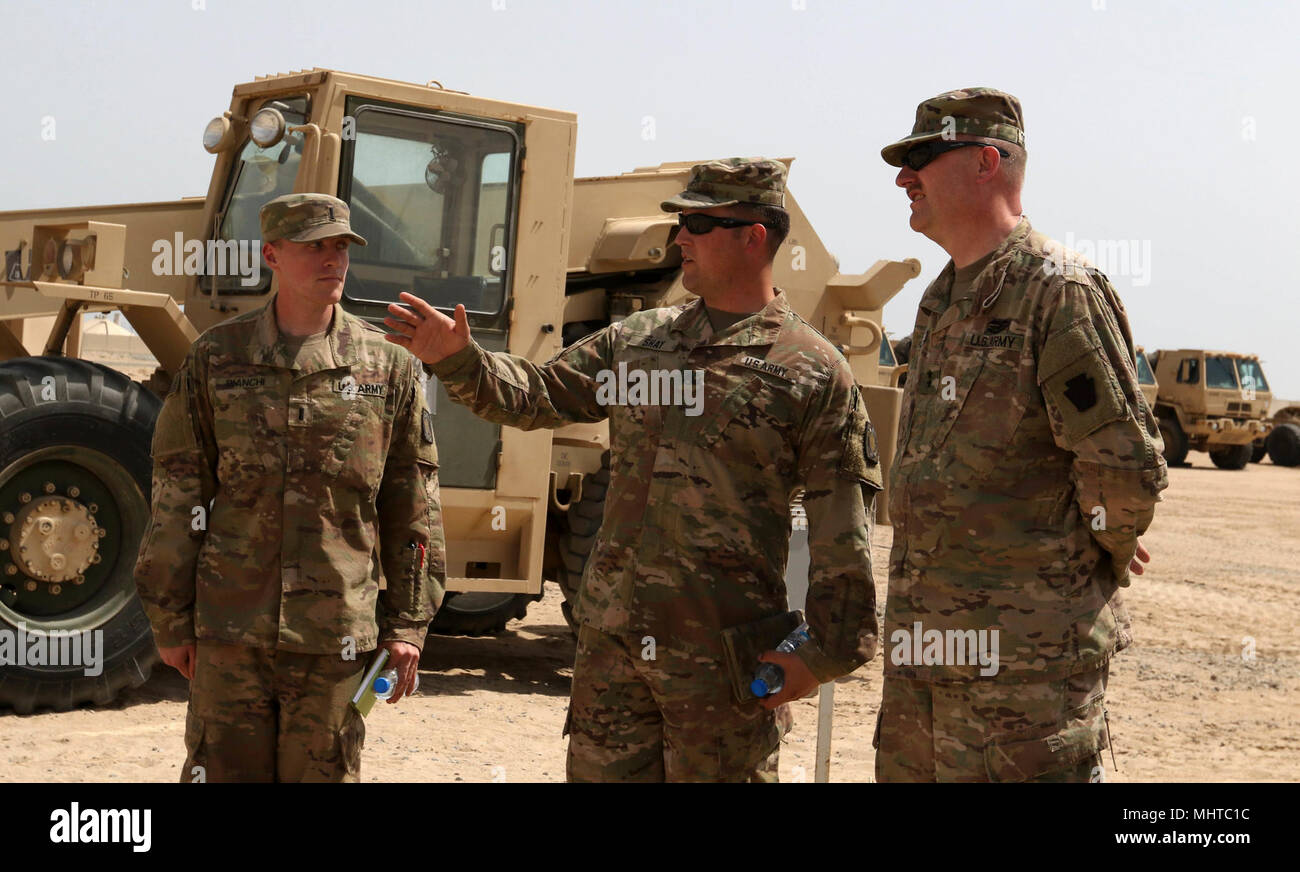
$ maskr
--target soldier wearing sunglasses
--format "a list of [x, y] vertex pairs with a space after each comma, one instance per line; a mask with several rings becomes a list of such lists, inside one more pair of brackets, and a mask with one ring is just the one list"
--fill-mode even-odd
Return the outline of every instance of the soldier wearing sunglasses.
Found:
[[[580, 625], [569, 715], [568, 779], [575, 781], [775, 781], [779, 738], [790, 724], [786, 703], [859, 666], [874, 655], [877, 633], [870, 549], [872, 512], [882, 476], [864, 403], [843, 356], [794, 312], [784, 294], [772, 286], [772, 261], [790, 226], [784, 203], [785, 166], [777, 161], [733, 159], [694, 166], [686, 190], [660, 205], [678, 214], [683, 284], [699, 297], [684, 305], [637, 312], [565, 349], [545, 365], [500, 352], [489, 353], [472, 341], [463, 306], [450, 319], [411, 295], [402, 295], [409, 308], [390, 306], [390, 337], [427, 363], [456, 400], [489, 420], [527, 429], [610, 419], [612, 469], [603, 524], [583, 578], [575, 613]], [[601, 402], [600, 374], [625, 366], [627, 370], [700, 373], [703, 405], [693, 410], [673, 403], [613, 405]], [[787, 611], [785, 584], [791, 497], [804, 487], [811, 559], [807, 614], [811, 639], [791, 655], [771, 651], [798, 623]], [[785, 688], [761, 701], [748, 688], [761, 657], [785, 668]]]
[[[1019, 203], [1026, 157], [1022, 110], [1016, 97], [977, 87], [943, 94], [919, 104], [912, 134], [881, 150], [911, 202], [910, 226], [939, 244], [952, 258], [922, 297], [915, 325], [890, 494], [894, 526], [886, 614], [885, 680], [875, 740], [877, 781], [1103, 781], [1103, 751], [1111, 742], [1104, 697], [1109, 658], [1131, 643], [1130, 619], [1119, 592], [1151, 557], [1139, 542], [1168, 481], [1156, 422], [1137, 385], [1131, 333], [1124, 308], [1105, 274], [1031, 227]], [[967, 647], [978, 640], [979, 658]]]

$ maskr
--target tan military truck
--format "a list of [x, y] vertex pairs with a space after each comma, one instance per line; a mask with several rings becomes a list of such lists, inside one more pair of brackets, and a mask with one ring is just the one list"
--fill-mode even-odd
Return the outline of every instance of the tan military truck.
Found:
[[1266, 416], [1272, 397], [1257, 356], [1230, 352], [1181, 349], [1157, 351], [1151, 357], [1158, 386], [1155, 410], [1158, 417], [1166, 461], [1171, 465], [1183, 464], [1189, 450], [1208, 451], [1212, 461], [1218, 468], [1238, 470], [1245, 468], [1252, 458], [1254, 441], [1267, 437], [1271, 428]]
[[[149, 511], [151, 430], [170, 379], [201, 330], [264, 304], [276, 288], [260, 257], [258, 210], [269, 199], [288, 192], [324, 191], [350, 202], [353, 226], [370, 244], [353, 248], [343, 306], [376, 324], [400, 291], [410, 290], [444, 311], [464, 302], [478, 342], [544, 361], [566, 344], [631, 312], [685, 299], [674, 238], [677, 217], [660, 212], [659, 202], [684, 188], [691, 161], [641, 168], [617, 176], [573, 179], [577, 121], [571, 113], [472, 96], [444, 88], [316, 69], [263, 77], [235, 87], [230, 105], [203, 130], [203, 146], [217, 158], [206, 197], [167, 202], [0, 213], [0, 247], [6, 254], [0, 316], [0, 633], [101, 638], [102, 666], [96, 671], [68, 661], [7, 663], [0, 673], [0, 702], [22, 711], [110, 700], [123, 686], [143, 683], [157, 659], [149, 627], [135, 593], [132, 569]], [[572, 592], [591, 548], [608, 486], [608, 433], [603, 424], [529, 433], [484, 422], [451, 401], [434, 379], [425, 386], [435, 418], [448, 549], [449, 592], [434, 628], [446, 632], [493, 633], [539, 597], [545, 578]], [[863, 275], [842, 275], [793, 197], [788, 198], [793, 227], [775, 263], [776, 280], [801, 314], [844, 350], [864, 391], [886, 466], [893, 455], [900, 391], [878, 384], [882, 306], [920, 269], [918, 261], [879, 261]], [[79, 356], [82, 315], [119, 310], [158, 361], [152, 376], [137, 379]], [[192, 523], [201, 530], [206, 507], [195, 506]]]
[[[1290, 467], [1300, 466], [1300, 405], [1282, 405], [1278, 408], [1270, 408], [1271, 417], [1269, 422], [1272, 428], [1266, 438], [1256, 440], [1253, 447], [1252, 462], [1260, 462], [1266, 455], [1274, 465]], [[1275, 399], [1274, 406], [1280, 405]]]

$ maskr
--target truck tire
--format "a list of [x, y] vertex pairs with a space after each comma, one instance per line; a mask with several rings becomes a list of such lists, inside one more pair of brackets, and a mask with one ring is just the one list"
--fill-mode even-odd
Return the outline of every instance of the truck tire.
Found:
[[1252, 443], [1252, 454], [1250, 460], [1251, 463], [1260, 463], [1267, 454], [1267, 439], [1261, 439]]
[[161, 402], [121, 373], [86, 361], [57, 357], [19, 358], [0, 363], [0, 629], [28, 641], [33, 633], [62, 635], [68, 645], [53, 664], [56, 645], [47, 645], [44, 665], [6, 663], [0, 671], [0, 703], [24, 714], [39, 708], [66, 710], [83, 703], [107, 704], [125, 687], [144, 684], [159, 659], [149, 623], [135, 589], [134, 570], [140, 539], [150, 520], [151, 439]]
[[429, 629], [438, 634], [473, 636], [494, 635], [504, 631], [511, 620], [524, 618], [530, 603], [540, 599], [540, 595], [502, 592], [471, 591], [467, 592], [448, 592]]
[[1288, 422], [1277, 424], [1269, 435], [1267, 445], [1270, 460], [1276, 465], [1290, 467], [1300, 466], [1300, 425]]
[[565, 526], [559, 537], [558, 545], [561, 559], [558, 582], [565, 599], [561, 609], [570, 628], [576, 632], [577, 625], [572, 611], [577, 601], [584, 570], [592, 551], [603, 520], [605, 502], [610, 480], [611, 459], [609, 450], [602, 454], [600, 470], [593, 475], [584, 477], [581, 499], [568, 509]]
[[1159, 419], [1159, 431], [1164, 443], [1164, 457], [1168, 466], [1172, 467], [1182, 465], [1185, 461], [1188, 451], [1188, 445], [1187, 438], [1177, 419], [1163, 414]]
[[1249, 463], [1254, 449], [1251, 443], [1241, 444], [1209, 451], [1210, 457], [1216, 467], [1229, 470], [1240, 470], [1245, 468]]

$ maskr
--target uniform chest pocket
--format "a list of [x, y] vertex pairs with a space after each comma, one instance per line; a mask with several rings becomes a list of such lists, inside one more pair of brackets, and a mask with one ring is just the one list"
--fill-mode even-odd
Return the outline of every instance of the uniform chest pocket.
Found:
[[1004, 456], [1026, 410], [1026, 397], [1021, 385], [1023, 374], [1023, 350], [1015, 348], [992, 348], [972, 346], [967, 335], [954, 337], [949, 357], [944, 362], [937, 400], [942, 419], [935, 445], [956, 460], [982, 476], [990, 472]]
[[747, 373], [737, 380], [734, 373], [721, 390], [713, 391], [706, 380], [705, 410], [699, 418], [683, 418], [685, 441], [697, 445], [710, 456], [724, 452], [729, 460], [762, 468], [775, 467], [792, 476], [796, 460], [793, 432], [802, 416], [802, 408], [791, 384]]
[[613, 427], [640, 438], [657, 434], [662, 427], [664, 416], [662, 407], [670, 405], [675, 401], [680, 402], [685, 374], [674, 368], [678, 358], [641, 348], [630, 348], [628, 357], [619, 361], [613, 369], [603, 370], [597, 376], [596, 402], [608, 409]]
[[213, 433], [218, 449], [218, 478], [227, 488], [242, 480], [255, 478], [278, 464], [278, 446], [281, 438], [283, 421], [281, 392], [282, 388], [279, 377], [265, 368], [245, 365], [229, 365], [214, 368], [209, 377], [208, 391], [213, 410]]
[[728, 428], [744, 410], [751, 406], [764, 387], [763, 379], [758, 376], [742, 379], [738, 384], [734, 382], [714, 383], [713, 379], [706, 377], [704, 389], [702, 414], [685, 422], [685, 431], [689, 439], [705, 447], [716, 447]]
[[290, 470], [298, 471], [310, 470], [328, 478], [338, 478], [367, 489], [377, 489], [385, 457], [386, 436], [392, 417], [388, 409], [393, 399], [388, 394], [388, 384], [353, 378], [346, 371], [316, 375], [296, 382], [290, 392], [287, 409], [287, 421]]

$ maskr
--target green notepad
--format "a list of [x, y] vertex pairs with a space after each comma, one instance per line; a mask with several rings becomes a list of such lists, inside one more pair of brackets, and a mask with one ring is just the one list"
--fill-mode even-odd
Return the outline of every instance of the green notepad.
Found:
[[361, 683], [351, 700], [351, 705], [364, 717], [368, 715], [376, 703], [376, 696], [373, 686], [375, 679], [383, 669], [387, 661], [389, 653], [386, 648], [381, 648], [370, 666], [365, 673]]

